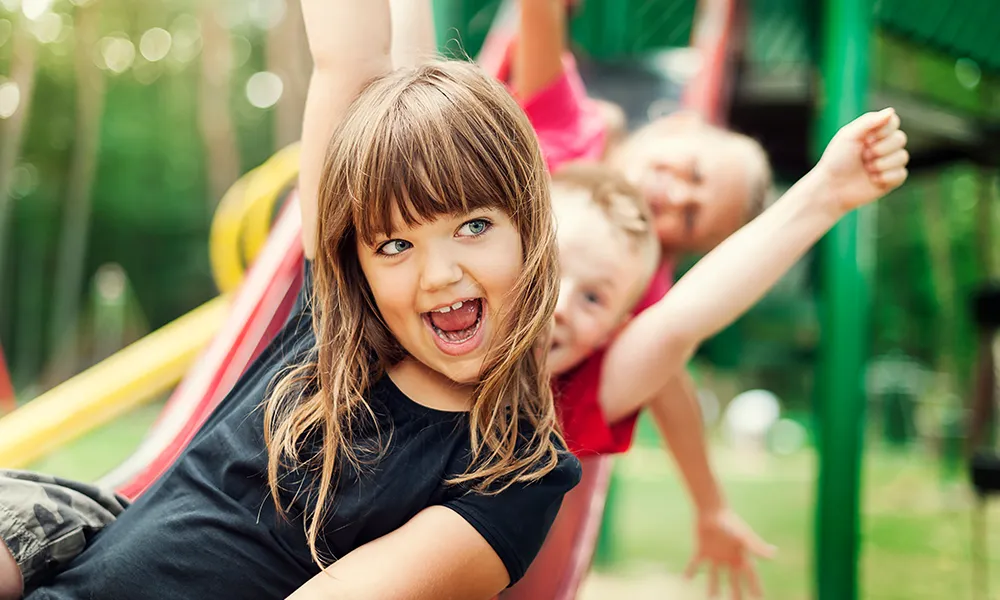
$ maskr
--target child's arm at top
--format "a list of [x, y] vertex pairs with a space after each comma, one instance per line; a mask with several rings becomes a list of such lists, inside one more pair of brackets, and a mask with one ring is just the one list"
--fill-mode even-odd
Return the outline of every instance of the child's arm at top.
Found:
[[301, 148], [299, 189], [302, 218], [302, 238], [305, 255], [309, 258], [315, 257], [317, 237], [318, 191], [327, 150], [332, 133], [367, 82], [392, 70], [390, 14], [388, 0], [301, 0], [308, 41], [314, 64], [305, 107]]
[[390, 0], [392, 27], [392, 58], [394, 68], [413, 67], [435, 58], [437, 51], [432, 5], [430, 0]]
[[512, 86], [517, 96], [523, 99], [531, 98], [561, 76], [564, 68], [562, 60], [566, 45], [566, 0], [522, 0], [520, 4], [519, 27], [520, 32], [516, 45], [512, 75]]
[[605, 406], [633, 403], [636, 409], [647, 403], [682, 368], [701, 342], [725, 327], [758, 301], [839, 219], [853, 209], [872, 202], [903, 183], [907, 174], [906, 136], [899, 128], [899, 120], [892, 108], [880, 112], [866, 114], [841, 129], [828, 146], [818, 164], [771, 208], [731, 236], [696, 264], [661, 301], [632, 320], [612, 344], [605, 359], [600, 397]]

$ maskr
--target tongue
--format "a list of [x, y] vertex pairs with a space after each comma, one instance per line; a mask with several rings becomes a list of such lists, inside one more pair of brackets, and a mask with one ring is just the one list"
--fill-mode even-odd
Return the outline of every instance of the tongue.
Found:
[[475, 325], [479, 311], [479, 301], [472, 301], [463, 303], [461, 308], [452, 310], [446, 313], [434, 312], [430, 312], [430, 320], [435, 327], [443, 331], [450, 332], [455, 332], [467, 329]]

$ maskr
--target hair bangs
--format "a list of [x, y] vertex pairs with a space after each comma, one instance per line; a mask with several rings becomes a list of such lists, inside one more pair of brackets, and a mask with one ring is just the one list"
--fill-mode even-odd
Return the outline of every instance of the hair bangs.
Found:
[[522, 137], [515, 123], [505, 123], [493, 97], [464, 86], [455, 73], [442, 74], [430, 64], [384, 108], [383, 117], [367, 128], [372, 142], [361, 147], [366, 149], [355, 156], [356, 164], [348, 168], [354, 175], [348, 177], [348, 194], [352, 201], [353, 221], [360, 241], [371, 246], [379, 236], [392, 237], [398, 218], [409, 227], [448, 215], [459, 215], [480, 209], [500, 209], [513, 218], [537, 175], [534, 166], [510, 150], [512, 142]]

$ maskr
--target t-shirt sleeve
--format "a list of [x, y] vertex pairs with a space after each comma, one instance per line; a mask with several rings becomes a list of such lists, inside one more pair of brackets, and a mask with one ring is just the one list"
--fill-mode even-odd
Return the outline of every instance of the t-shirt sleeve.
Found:
[[554, 82], [531, 97], [522, 99], [522, 106], [536, 132], [542, 152], [551, 171], [565, 163], [577, 160], [598, 160], [602, 157], [606, 140], [606, 127], [600, 112], [588, 96], [572, 59], [566, 58], [564, 72]]
[[563, 496], [579, 483], [582, 473], [579, 461], [570, 453], [562, 452], [557, 467], [539, 481], [512, 485], [496, 495], [484, 495], [471, 492], [443, 504], [468, 521], [490, 545], [505, 565], [512, 585], [521, 579], [539, 551], [560, 508]]

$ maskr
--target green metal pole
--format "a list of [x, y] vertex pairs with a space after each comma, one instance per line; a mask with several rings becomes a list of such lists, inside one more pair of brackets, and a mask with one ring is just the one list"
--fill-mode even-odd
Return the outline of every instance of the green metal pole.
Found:
[[[818, 459], [819, 465], [815, 533], [815, 595], [820, 600], [855, 600], [858, 596], [859, 511], [865, 399], [863, 379], [867, 350], [869, 273], [874, 239], [871, 229], [874, 213], [869, 209], [847, 215], [830, 233], [821, 244], [823, 299], [819, 370], [817, 374]], [[839, 128], [863, 112], [867, 90], [871, 8], [869, 0], [826, 0], [822, 14], [822, 47], [821, 66], [823, 93], [817, 133], [817, 157]]]

